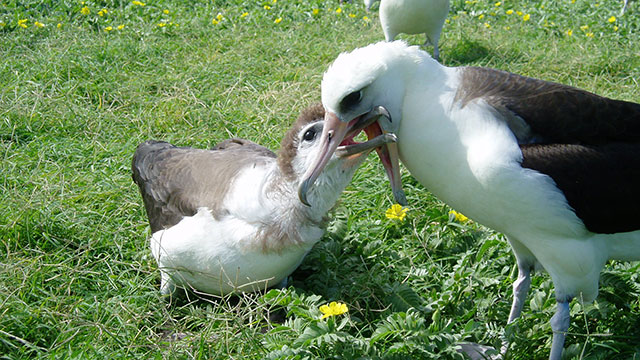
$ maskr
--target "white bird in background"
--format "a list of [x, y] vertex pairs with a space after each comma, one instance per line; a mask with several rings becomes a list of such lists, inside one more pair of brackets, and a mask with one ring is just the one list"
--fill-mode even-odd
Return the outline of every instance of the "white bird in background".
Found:
[[175, 146], [165, 142], [148, 141], [138, 146], [132, 164], [133, 178], [141, 191], [152, 232], [150, 247], [161, 271], [161, 293], [173, 294], [177, 287], [193, 289], [216, 295], [237, 292], [257, 291], [286, 281], [287, 276], [295, 270], [309, 250], [323, 235], [327, 214], [351, 179], [356, 169], [372, 149], [395, 139], [393, 135], [386, 134], [361, 144], [352, 142], [339, 148], [310, 197], [314, 203], [313, 207], [304, 206], [298, 201], [297, 192], [300, 177], [310, 165], [319, 150], [319, 140], [323, 125], [324, 110], [319, 104], [304, 111], [283, 139], [278, 156], [269, 150], [250, 141], [239, 139], [226, 140], [211, 151]]
[[433, 56], [437, 61], [439, 58], [439, 50], [438, 45], [442, 28], [449, 11], [450, 4], [449, 0], [381, 0], [379, 11], [380, 21], [382, 26], [386, 41], [393, 41], [397, 35], [401, 33], [410, 34], [419, 34], [424, 33], [426, 36], [425, 46], [431, 44], [434, 48]]
[[621, 14], [624, 14], [626, 10], [628, 4], [628, 0], [624, 0], [623, 8], [622, 9]]
[[[303, 202], [307, 191], [335, 148], [346, 134], [352, 135], [351, 127], [372, 109], [386, 109], [391, 118], [379, 117], [378, 122], [383, 130], [395, 132], [398, 144], [390, 144], [389, 155], [397, 153], [409, 172], [432, 193], [455, 209], [475, 220], [506, 235], [517, 260], [518, 277], [513, 287], [514, 297], [508, 321], [512, 323], [520, 314], [531, 282], [530, 274], [535, 265], [542, 265], [554, 282], [557, 310], [551, 321], [553, 336], [550, 359], [560, 360], [570, 322], [569, 303], [575, 296], [590, 302], [597, 296], [600, 271], [608, 259], [640, 261], [640, 104], [605, 98], [573, 87], [525, 77], [493, 69], [470, 67], [444, 67], [417, 47], [398, 42], [378, 43], [340, 55], [325, 73], [322, 83], [322, 101], [326, 112], [320, 152], [314, 166], [303, 176], [299, 193]], [[397, 159], [390, 158], [391, 168], [387, 174], [397, 174]]]

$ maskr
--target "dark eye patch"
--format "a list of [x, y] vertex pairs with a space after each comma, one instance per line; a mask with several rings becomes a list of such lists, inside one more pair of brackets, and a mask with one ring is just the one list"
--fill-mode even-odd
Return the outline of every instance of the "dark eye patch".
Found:
[[343, 111], [347, 111], [352, 108], [358, 104], [362, 97], [362, 90], [357, 90], [359, 91], [355, 91], [344, 97], [340, 103], [341, 110]]

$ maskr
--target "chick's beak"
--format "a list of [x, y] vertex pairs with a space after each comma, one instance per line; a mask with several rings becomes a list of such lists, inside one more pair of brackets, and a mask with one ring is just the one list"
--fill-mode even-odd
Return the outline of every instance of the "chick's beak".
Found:
[[307, 200], [307, 192], [324, 168], [337, 148], [343, 140], [349, 129], [349, 123], [340, 121], [335, 113], [327, 111], [324, 118], [324, 125], [320, 140], [321, 147], [318, 155], [311, 167], [306, 172], [303, 176], [298, 191], [300, 201], [305, 205], [310, 206]]

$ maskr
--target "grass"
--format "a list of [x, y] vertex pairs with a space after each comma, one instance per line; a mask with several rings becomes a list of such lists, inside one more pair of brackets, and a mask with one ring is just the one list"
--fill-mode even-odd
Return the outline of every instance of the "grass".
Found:
[[[137, 144], [151, 137], [179, 144], [205, 148], [231, 136], [245, 137], [276, 150], [282, 135], [303, 107], [319, 100], [322, 72], [339, 53], [383, 39], [376, 12], [365, 13], [363, 3], [343, 4], [319, 0], [242, 2], [238, 0], [190, 2], [171, 0], [146, 1], [145, 6], [128, 1], [0, 1], [0, 150], [0, 357], [8, 359], [35, 358], [291, 358], [456, 358], [455, 344], [463, 340], [498, 346], [503, 333], [513, 341], [509, 359], [545, 359], [551, 344], [549, 320], [556, 307], [550, 277], [536, 274], [522, 319], [506, 327], [515, 270], [514, 259], [503, 236], [474, 223], [453, 221], [448, 207], [432, 196], [405, 172], [403, 176], [411, 211], [402, 223], [383, 217], [392, 200], [381, 166], [373, 158], [361, 167], [332, 216], [328, 232], [290, 279], [292, 285], [285, 290], [220, 298], [200, 297], [171, 306], [159, 294], [159, 274], [146, 244], [149, 231], [139, 194], [130, 177], [130, 159]], [[446, 66], [482, 65], [573, 85], [610, 97], [640, 102], [640, 7], [632, 0], [624, 17], [618, 14], [623, 3], [561, 0], [487, 2], [454, 0], [441, 40], [441, 57]], [[566, 358], [599, 359], [631, 359], [640, 356], [640, 264], [610, 261], [602, 275], [600, 296], [593, 305], [574, 302]], [[320, 320], [319, 305], [336, 300], [348, 304], [349, 314]], [[422, 44], [422, 36], [400, 36], [411, 43]]]

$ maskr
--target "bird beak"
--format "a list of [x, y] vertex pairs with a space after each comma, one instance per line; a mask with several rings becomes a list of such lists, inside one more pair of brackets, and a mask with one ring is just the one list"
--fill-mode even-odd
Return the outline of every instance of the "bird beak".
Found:
[[[365, 151], [375, 147], [389, 177], [396, 202], [402, 205], [407, 205], [405, 194], [402, 189], [399, 167], [399, 161], [395, 134], [385, 134], [381, 139], [382, 131], [376, 121], [381, 115], [391, 122], [391, 116], [383, 106], [376, 106], [371, 111], [346, 122], [341, 121], [335, 113], [326, 111], [324, 121], [324, 126], [320, 141], [321, 147], [318, 156], [313, 164], [303, 176], [298, 191], [300, 201], [305, 205], [310, 206], [307, 200], [307, 193], [333, 154], [347, 135], [353, 135], [364, 129], [370, 140], [360, 145], [364, 146], [360, 150], [356, 147], [353, 153]], [[336, 154], [340, 156], [343, 152], [357, 145], [349, 145]], [[383, 146], [375, 145], [374, 140], [381, 142]], [[383, 137], [388, 135], [393, 137]]]
[[321, 147], [318, 156], [311, 167], [304, 174], [298, 190], [299, 199], [305, 205], [310, 206], [307, 200], [307, 193], [312, 184], [313, 184], [329, 160], [348, 132], [350, 123], [340, 121], [338, 117], [333, 112], [325, 112], [323, 132], [321, 136], [320, 143]]

